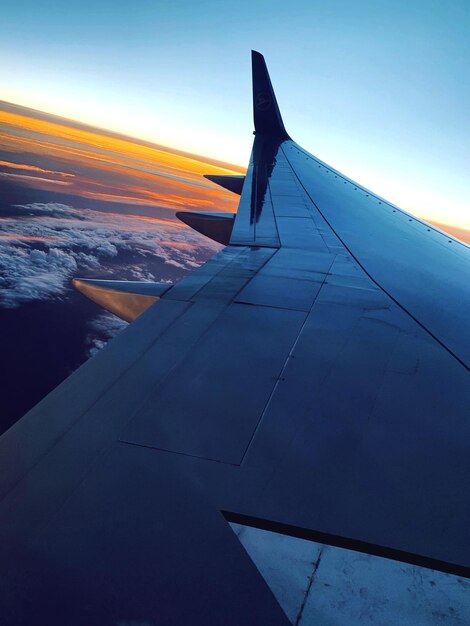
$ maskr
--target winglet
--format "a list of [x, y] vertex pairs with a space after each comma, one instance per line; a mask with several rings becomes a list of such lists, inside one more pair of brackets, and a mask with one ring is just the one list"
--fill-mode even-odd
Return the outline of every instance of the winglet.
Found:
[[290, 139], [285, 129], [279, 109], [263, 55], [256, 51], [252, 51], [252, 68], [253, 90], [253, 105], [255, 132], [260, 134], [264, 134], [277, 137], [281, 139]]

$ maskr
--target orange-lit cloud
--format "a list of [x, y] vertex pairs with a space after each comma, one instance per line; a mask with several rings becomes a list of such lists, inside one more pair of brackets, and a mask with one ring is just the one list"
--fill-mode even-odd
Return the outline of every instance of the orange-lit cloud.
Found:
[[159, 240], [157, 244], [176, 248], [188, 250], [192, 250], [195, 248], [195, 244], [187, 242], [176, 241], [164, 240]]
[[30, 235], [16, 234], [0, 234], [0, 240], [14, 241], [37, 242], [52, 242], [63, 241], [64, 239], [60, 237], [56, 236]]
[[13, 169], [18, 169], [37, 172], [45, 174], [53, 174], [58, 175], [64, 177], [73, 177], [73, 174], [52, 170], [45, 169], [35, 166], [19, 163], [13, 163], [6, 161], [0, 161], [0, 168], [1, 166]]
[[29, 182], [33, 185], [40, 183], [45, 183], [55, 185], [63, 185], [67, 186], [72, 184], [66, 181], [57, 180], [26, 174], [20, 174], [8, 172], [0, 172], [0, 177], [14, 179], [18, 179]]

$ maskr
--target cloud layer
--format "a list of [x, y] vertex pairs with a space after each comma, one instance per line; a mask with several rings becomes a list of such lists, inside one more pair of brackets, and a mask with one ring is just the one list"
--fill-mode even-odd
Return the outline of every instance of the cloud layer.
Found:
[[[14, 206], [17, 215], [0, 219], [0, 307], [14, 308], [25, 302], [59, 296], [69, 289], [70, 278], [81, 273], [94, 273], [98, 276], [114, 271], [125, 272], [127, 277], [140, 280], [161, 280], [149, 270], [152, 260], [159, 260], [180, 270], [188, 270], [199, 265], [205, 258], [218, 249], [217, 245], [175, 222], [155, 218], [97, 211], [89, 209], [76, 209], [68, 205], [55, 203], [34, 203]], [[121, 275], [113, 278], [125, 278]]]
[[110, 313], [104, 312], [89, 323], [89, 333], [86, 339], [87, 351], [87, 356], [91, 357], [99, 350], [117, 333], [129, 324]]

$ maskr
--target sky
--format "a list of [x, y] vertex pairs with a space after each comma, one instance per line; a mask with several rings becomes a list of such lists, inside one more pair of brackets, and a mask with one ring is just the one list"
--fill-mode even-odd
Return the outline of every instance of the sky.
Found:
[[78, 3], [24, 1], [3, 6], [0, 28], [0, 98], [179, 149], [244, 166], [248, 160], [252, 139], [250, 49], [257, 49], [265, 55], [287, 129], [291, 136], [310, 152], [387, 199], [425, 219], [470, 229], [470, 110], [470, 3], [463, 1], [406, 0], [314, 1], [197, 2], [89, 1]]

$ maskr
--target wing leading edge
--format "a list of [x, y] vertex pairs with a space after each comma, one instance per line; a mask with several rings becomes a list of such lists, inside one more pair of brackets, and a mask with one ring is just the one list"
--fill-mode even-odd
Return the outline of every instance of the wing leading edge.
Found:
[[[2, 566], [6, 583], [0, 594], [5, 623], [33, 623], [38, 615], [63, 625], [72, 616], [89, 624], [142, 620], [170, 623], [285, 623], [284, 615], [220, 514], [238, 521], [469, 575], [470, 553], [466, 538], [470, 514], [467, 497], [470, 383], [467, 356], [470, 332], [460, 309], [452, 311], [452, 304], [467, 297], [462, 271], [469, 277], [469, 249], [384, 202], [302, 150], [287, 136], [262, 56], [254, 52], [253, 69], [256, 137], [228, 246], [214, 258], [168, 290], [133, 323], [0, 438], [0, 514]], [[437, 307], [438, 287], [449, 301]], [[438, 252], [439, 269], [429, 263]]]

